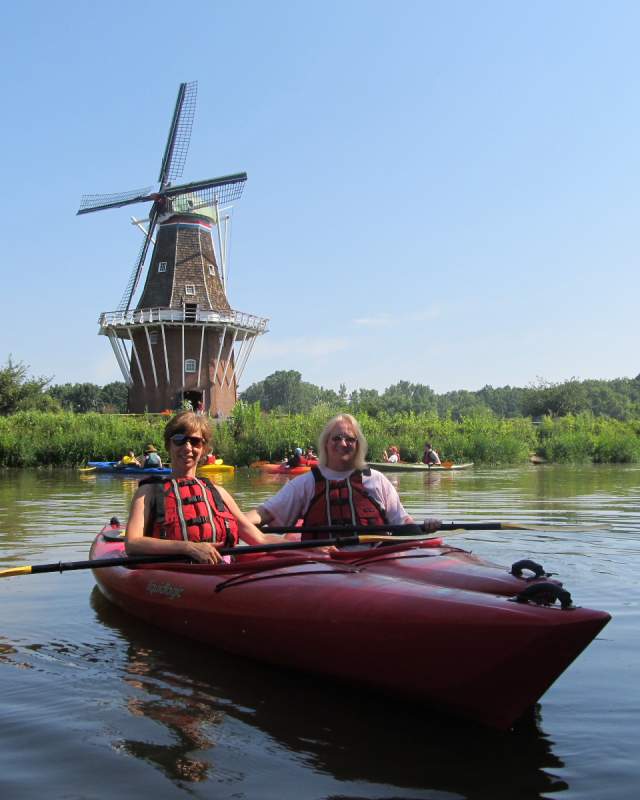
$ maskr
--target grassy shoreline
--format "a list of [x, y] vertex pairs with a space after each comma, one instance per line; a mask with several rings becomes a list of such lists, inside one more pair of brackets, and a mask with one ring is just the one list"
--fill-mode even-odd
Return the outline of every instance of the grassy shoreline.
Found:
[[[556, 418], [546, 417], [537, 425], [528, 418], [499, 419], [491, 415], [478, 415], [455, 421], [428, 414], [401, 413], [394, 415], [382, 414], [372, 418], [362, 413], [358, 418], [369, 444], [368, 458], [373, 461], [382, 460], [382, 451], [391, 444], [399, 446], [403, 462], [419, 461], [425, 440], [431, 441], [443, 458], [457, 462], [469, 461], [488, 465], [526, 463], [533, 452], [551, 463], [640, 463], [640, 419], [625, 422], [586, 414]], [[139, 455], [150, 442], [163, 451], [163, 434], [166, 418], [156, 414], [140, 415], [51, 413], [31, 411], [0, 417], [0, 467], [79, 466], [90, 460], [117, 460], [131, 447]], [[227, 464], [246, 465], [258, 459], [279, 460], [297, 446], [315, 445], [318, 434], [327, 420], [337, 412], [329, 406], [317, 406], [308, 414], [279, 415], [262, 413], [258, 406], [239, 403], [230, 417], [223, 421], [212, 421], [214, 450]]]

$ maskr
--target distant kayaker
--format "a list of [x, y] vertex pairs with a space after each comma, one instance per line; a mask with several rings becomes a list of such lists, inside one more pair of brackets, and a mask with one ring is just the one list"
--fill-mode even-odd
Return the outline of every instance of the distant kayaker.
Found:
[[296, 447], [293, 454], [287, 461], [288, 466], [291, 468], [296, 468], [302, 465], [303, 463], [302, 449], [300, 447]]
[[126, 551], [128, 555], [147, 554], [151, 555], [182, 554], [198, 562], [215, 564], [223, 560], [216, 546], [234, 546], [241, 539], [250, 544], [261, 544], [281, 541], [281, 537], [274, 534], [264, 534], [248, 521], [230, 494], [222, 486], [214, 486], [207, 478], [196, 478], [196, 468], [208, 451], [211, 432], [206, 416], [198, 415], [192, 411], [185, 411], [174, 416], [165, 427], [164, 436], [165, 447], [169, 454], [173, 472], [167, 477], [154, 476], [141, 481], [132, 501], [126, 532]]
[[383, 453], [383, 458], [385, 462], [392, 463], [399, 463], [400, 459], [399, 449], [393, 445], [389, 447], [389, 451], [385, 450]]
[[422, 460], [423, 463], [429, 465], [440, 465], [441, 461], [439, 455], [436, 450], [432, 447], [431, 443], [427, 442], [424, 449]]
[[[397, 491], [382, 472], [367, 468], [365, 461], [367, 442], [356, 419], [348, 414], [341, 414], [329, 421], [320, 435], [318, 443], [319, 463], [308, 472], [287, 483], [280, 491], [257, 508], [247, 512], [247, 518], [256, 525], [271, 524], [278, 526], [294, 525], [301, 519], [304, 526], [389, 524], [393, 525], [414, 523], [400, 502]], [[440, 520], [429, 519], [424, 522], [426, 531], [435, 531], [440, 525]]]
[[319, 459], [311, 446], [307, 448], [305, 454], [305, 459], [309, 462], [315, 462]]
[[141, 463], [139, 459], [135, 456], [135, 452], [133, 450], [129, 450], [120, 460], [115, 466], [117, 467], [125, 467], [129, 466], [140, 467]]
[[148, 444], [144, 451], [145, 453], [143, 465], [144, 468], [162, 468], [162, 461], [160, 456], [153, 444]]

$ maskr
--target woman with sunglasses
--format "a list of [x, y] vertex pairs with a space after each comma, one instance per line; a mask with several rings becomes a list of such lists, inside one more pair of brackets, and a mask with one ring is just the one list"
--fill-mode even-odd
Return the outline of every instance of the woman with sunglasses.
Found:
[[[397, 491], [383, 473], [367, 468], [365, 461], [367, 442], [356, 419], [349, 414], [340, 414], [329, 421], [320, 435], [318, 443], [319, 463], [308, 472], [290, 481], [276, 494], [259, 507], [248, 512], [246, 517], [256, 525], [269, 524], [280, 526], [294, 525], [302, 519], [303, 528], [324, 525], [349, 525], [408, 524], [413, 522], [401, 504]], [[440, 520], [425, 520], [425, 531], [438, 530]]]
[[261, 544], [271, 541], [282, 541], [280, 536], [264, 534], [248, 521], [230, 494], [220, 486], [214, 486], [207, 478], [196, 478], [197, 466], [209, 450], [210, 430], [207, 418], [192, 411], [185, 411], [172, 418], [165, 427], [164, 442], [170, 457], [172, 472], [171, 476], [157, 476], [141, 481], [132, 501], [126, 533], [126, 551], [128, 555], [149, 555], [182, 554], [197, 562], [216, 564], [222, 560], [217, 546], [233, 546], [241, 539], [250, 544]]

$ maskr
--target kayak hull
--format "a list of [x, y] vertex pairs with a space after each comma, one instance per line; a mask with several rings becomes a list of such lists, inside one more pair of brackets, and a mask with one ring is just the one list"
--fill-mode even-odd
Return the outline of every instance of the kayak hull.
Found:
[[311, 465], [301, 465], [297, 467], [290, 467], [286, 464], [263, 463], [256, 466], [260, 471], [273, 474], [279, 474], [298, 475], [311, 471]]
[[226, 473], [227, 474], [234, 474], [236, 468], [232, 465], [222, 464], [206, 464], [198, 466], [197, 474], [207, 476]]
[[145, 468], [141, 467], [129, 466], [117, 467], [118, 462], [111, 462], [89, 461], [88, 466], [94, 468], [96, 472], [107, 473], [121, 475], [167, 475], [171, 473], [171, 468], [167, 467], [151, 467]]
[[[122, 609], [153, 625], [232, 653], [367, 686], [452, 712], [499, 729], [507, 729], [533, 704], [608, 622], [610, 616], [600, 611], [537, 606], [486, 593], [448, 587], [376, 573], [323, 555], [313, 556], [306, 552], [239, 557], [233, 564], [214, 567], [184, 564], [146, 565], [134, 569], [120, 566], [94, 569], [95, 580], [103, 594]], [[123, 554], [123, 543], [97, 536], [89, 555], [95, 562]]]
[[473, 466], [473, 462], [454, 464], [446, 466], [444, 465], [430, 465], [419, 463], [415, 463], [399, 462], [395, 463], [383, 462], [369, 462], [369, 466], [373, 469], [384, 472], [396, 472], [400, 471], [407, 472], [445, 472], [462, 470], [467, 469]]

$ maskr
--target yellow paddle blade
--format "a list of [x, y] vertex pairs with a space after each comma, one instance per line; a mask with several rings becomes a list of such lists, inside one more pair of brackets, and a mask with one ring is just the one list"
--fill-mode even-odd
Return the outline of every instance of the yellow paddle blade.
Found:
[[22, 566], [6, 569], [0, 570], [0, 578], [4, 577], [19, 576], [17, 575], [31, 574], [32, 568], [31, 566]]
[[[359, 543], [388, 542], [418, 542], [433, 539], [441, 538], [438, 532], [421, 535], [393, 535], [389, 534], [369, 535], [358, 535]], [[452, 531], [447, 531], [447, 536], [454, 532]]]

